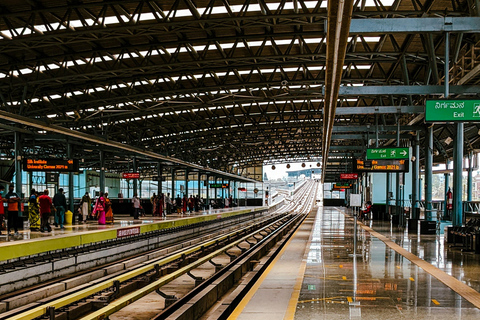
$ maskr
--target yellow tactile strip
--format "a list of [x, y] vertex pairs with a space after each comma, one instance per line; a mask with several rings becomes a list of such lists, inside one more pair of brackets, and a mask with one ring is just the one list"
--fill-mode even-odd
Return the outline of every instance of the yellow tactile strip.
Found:
[[429, 263], [425, 261], [401, 247], [386, 237], [360, 222], [358, 222], [361, 228], [369, 232], [373, 236], [379, 239], [392, 249], [403, 256], [414, 264], [433, 276], [462, 297], [471, 303], [476, 307], [480, 309], [480, 293], [453, 277]]

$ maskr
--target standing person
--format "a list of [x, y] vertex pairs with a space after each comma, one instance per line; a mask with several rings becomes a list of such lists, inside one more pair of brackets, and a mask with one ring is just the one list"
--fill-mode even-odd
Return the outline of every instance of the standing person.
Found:
[[41, 226], [40, 221], [40, 216], [38, 202], [38, 195], [35, 189], [31, 189], [31, 194], [28, 201], [28, 209], [30, 228], [31, 231], [39, 231]]
[[179, 194], [177, 194], [177, 198], [175, 199], [177, 212], [179, 215], [182, 211], [182, 199], [181, 199]]
[[49, 191], [46, 189], [43, 194], [38, 198], [40, 215], [41, 219], [41, 224], [40, 231], [43, 232], [51, 232], [51, 228], [48, 222], [49, 217], [51, 213], [51, 210], [53, 206], [52, 200], [49, 196]]
[[168, 194], [166, 195], [164, 200], [166, 205], [166, 214], [171, 214], [172, 212], [172, 200], [170, 198], [170, 193], [166, 193]]
[[140, 200], [137, 195], [137, 193], [135, 193], [132, 199], [132, 203], [134, 210], [134, 218], [135, 220], [139, 219], [140, 204]]
[[17, 193], [14, 192], [14, 185], [10, 183], [9, 187], [9, 191], [6, 195], [5, 198], [7, 200], [8, 206], [8, 215], [7, 217], [8, 221], [7, 233], [10, 233], [10, 231], [13, 227], [16, 236], [19, 235], [17, 225], [18, 212], [19, 208], [19, 204], [21, 200]]
[[182, 212], [184, 215], [187, 211], [188, 203], [188, 198], [186, 194], [185, 194], [183, 198], [183, 200], [182, 204], [183, 204], [182, 208]]
[[90, 216], [91, 204], [91, 199], [89, 196], [89, 192], [86, 192], [81, 201], [81, 208], [83, 223], [86, 223], [87, 221], [88, 216]]
[[2, 185], [0, 185], [0, 233], [1, 235], [1, 231], [5, 216], [4, 212], [4, 208], [3, 203], [7, 200], [2, 197], [5, 191], [5, 187]]
[[158, 210], [159, 216], [164, 217], [166, 217], [166, 214], [164, 208], [165, 204], [164, 195], [162, 192], [158, 198]]
[[63, 188], [60, 188], [53, 198], [53, 206], [54, 204], [56, 210], [55, 213], [55, 225], [57, 228], [60, 224], [60, 229], [64, 229], [65, 211], [66, 206], [67, 208], [66, 198], [63, 192]]
[[189, 213], [192, 213], [194, 208], [195, 203], [195, 199], [194, 199], [193, 195], [190, 195], [189, 199], [188, 200]]
[[99, 196], [96, 201], [95, 206], [93, 212], [93, 214], [97, 216], [98, 222], [98, 224], [103, 225], [105, 225], [106, 221], [105, 216], [105, 202], [104, 193], [101, 191], [100, 190]]
[[199, 195], [196, 195], [194, 199], [194, 208], [195, 212], [198, 212], [199, 211], [199, 207], [200, 201]]
[[152, 216], [154, 216], [158, 214], [158, 201], [157, 197], [155, 193], [153, 193], [152, 198], [151, 196], [150, 201], [152, 205]]
[[228, 199], [229, 201], [229, 206], [232, 207], [234, 206], [233, 202], [233, 198], [231, 194]]
[[105, 193], [105, 223], [109, 224], [113, 224], [114, 222], [113, 212], [112, 209], [112, 205], [111, 201], [108, 196], [108, 193]]

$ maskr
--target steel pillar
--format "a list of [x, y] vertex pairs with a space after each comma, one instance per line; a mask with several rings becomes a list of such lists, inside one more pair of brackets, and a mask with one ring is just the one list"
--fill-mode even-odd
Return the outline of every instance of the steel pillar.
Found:
[[436, 218], [432, 214], [432, 187], [433, 175], [432, 171], [433, 161], [433, 125], [427, 128], [425, 160], [425, 220], [431, 221]]
[[187, 198], [189, 197], [189, 193], [188, 182], [189, 170], [187, 169], [185, 169], [185, 194], [187, 197]]
[[163, 167], [161, 163], [159, 162], [157, 165], [157, 169], [159, 181], [158, 180], [157, 190], [157, 194], [160, 196], [163, 192], [162, 180], [163, 172]]
[[389, 201], [390, 197], [389, 196], [391, 192], [391, 175], [390, 173], [386, 173], [386, 214], [389, 214]]
[[452, 222], [453, 226], [461, 226], [463, 223], [462, 193], [462, 182], [463, 160], [464, 129], [464, 123], [456, 123], [456, 136], [454, 148], [454, 157], [453, 180], [453, 213]]
[[100, 153], [100, 179], [99, 177], [100, 183], [100, 191], [105, 193], [105, 154], [103, 150], [101, 150]]
[[467, 201], [472, 201], [473, 180], [472, 178], [473, 164], [472, 162], [473, 154], [472, 152], [469, 152], [468, 157], [468, 163], [469, 165], [468, 170], [467, 189]]
[[[14, 136], [15, 146], [15, 189], [18, 196], [22, 198], [22, 138], [20, 133], [19, 132], [15, 132]], [[6, 190], [8, 190], [8, 186], [7, 185]], [[19, 213], [20, 211], [20, 206], [18, 206], [19, 208]]]
[[[450, 175], [447, 171], [444, 175], [444, 207], [445, 213], [444, 211], [444, 216], [447, 216], [447, 204], [448, 202], [447, 193], [449, 189], [450, 181]], [[448, 170], [449, 165], [450, 161], [448, 159], [446, 162], [446, 169]]]
[[[69, 171], [68, 176], [68, 198], [69, 204], [68, 204], [70, 212], [74, 213], [74, 173]], [[73, 145], [69, 143], [67, 145], [67, 155], [68, 159], [73, 159]], [[75, 221], [75, 219], [72, 220]], [[75, 213], [74, 216], [75, 218]]]
[[[133, 179], [133, 192], [134, 196], [136, 193], [138, 197], [138, 183], [137, 179]], [[133, 158], [133, 172], [135, 172], [136, 173], [138, 168], [137, 167], [137, 160], [135, 155]]]
[[172, 168], [171, 171], [172, 180], [171, 181], [172, 198], [176, 198], [175, 191], [175, 168]]
[[197, 194], [200, 198], [201, 196], [201, 173], [199, 170], [197, 180]]

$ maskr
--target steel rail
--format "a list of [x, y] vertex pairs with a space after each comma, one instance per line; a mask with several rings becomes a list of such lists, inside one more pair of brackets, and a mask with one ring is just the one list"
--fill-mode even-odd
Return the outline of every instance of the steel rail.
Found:
[[[233, 236], [243, 233], [253, 227], [249, 226], [213, 239], [206, 242], [167, 257], [150, 263], [139, 268], [118, 276], [77, 292], [55, 300], [41, 306], [39, 306], [9, 318], [11, 320], [28, 320], [45, 315], [50, 306], [56, 309], [66, 306], [75, 302], [86, 298], [106, 289], [113, 287], [115, 281], [123, 282], [127, 281], [153, 270], [158, 266], [162, 266], [178, 260], [187, 255], [202, 251], [207, 247], [214, 245]], [[277, 222], [273, 222], [262, 228], [272, 226]]]

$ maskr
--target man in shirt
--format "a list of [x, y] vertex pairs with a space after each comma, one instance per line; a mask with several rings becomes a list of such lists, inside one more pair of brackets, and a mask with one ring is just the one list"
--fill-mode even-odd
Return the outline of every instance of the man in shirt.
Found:
[[57, 228], [59, 224], [61, 229], [64, 229], [64, 219], [65, 209], [67, 206], [66, 202], [66, 198], [63, 192], [63, 188], [60, 188], [53, 198], [53, 206], [54, 204], [56, 210], [55, 213], [55, 225]]
[[139, 214], [141, 203], [140, 205], [140, 200], [137, 195], [136, 193], [135, 193], [132, 199], [132, 202], [134, 210], [134, 219], [139, 219]]
[[166, 211], [167, 214], [171, 214], [172, 212], [172, 202], [170, 198], [170, 193], [167, 193], [166, 197], [165, 195]]
[[45, 232], [46, 231], [50, 232], [51, 228], [48, 222], [49, 217], [51, 212], [52, 203], [52, 199], [48, 196], [48, 190], [45, 190], [43, 194], [38, 198], [40, 210], [41, 222], [41, 232]]
[[17, 193], [14, 192], [14, 185], [10, 183], [9, 187], [9, 191], [5, 197], [7, 201], [8, 205], [8, 216], [7, 214], [8, 223], [7, 232], [10, 233], [10, 231], [13, 227], [15, 233], [15, 237], [19, 235], [17, 225], [17, 220], [19, 213], [19, 204], [21, 200]]
[[6, 201], [3, 197], [3, 195], [5, 191], [5, 187], [2, 185], [0, 185], [0, 233], [1, 235], [1, 230], [5, 215], [4, 214], [4, 205], [3, 205]]

